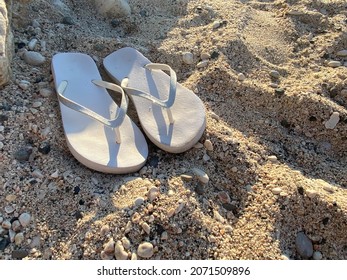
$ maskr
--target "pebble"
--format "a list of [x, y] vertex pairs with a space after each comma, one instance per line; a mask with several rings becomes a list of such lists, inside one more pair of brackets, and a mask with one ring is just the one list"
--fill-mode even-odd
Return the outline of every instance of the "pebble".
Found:
[[193, 168], [192, 170], [195, 175], [197, 176], [198, 180], [204, 184], [207, 184], [209, 182], [209, 178], [207, 174], [202, 170], [197, 168]]
[[317, 196], [319, 194], [314, 190], [309, 189], [307, 190], [306, 191], [306, 195], [310, 198], [312, 199], [313, 198]]
[[36, 169], [36, 170], [33, 171], [31, 175], [36, 178], [42, 179], [43, 177], [44, 179], [44, 176], [41, 171]]
[[45, 98], [52, 96], [54, 92], [53, 91], [52, 89], [47, 88], [43, 88], [39, 90], [39, 94], [43, 97], [47, 97]]
[[274, 195], [277, 195], [281, 193], [282, 191], [283, 190], [279, 187], [275, 187], [277, 188], [274, 188], [271, 190]]
[[42, 106], [42, 102], [38, 101], [35, 101], [32, 105], [33, 108], [38, 108]]
[[10, 214], [14, 212], [15, 210], [15, 209], [12, 205], [8, 205], [6, 206], [5, 207], [5, 212], [8, 214]]
[[10, 229], [11, 227], [11, 222], [7, 220], [6, 220], [2, 222], [2, 225], [1, 223], [2, 228], [6, 229]]
[[159, 188], [158, 188], [154, 186], [155, 187], [150, 188], [150, 190], [148, 192], [148, 200], [152, 202], [153, 201], [157, 198], [158, 198], [160, 193]]
[[153, 256], [154, 252], [154, 248], [152, 244], [148, 242], [142, 242], [138, 247], [137, 251], [137, 255], [143, 258], [151, 258]]
[[214, 21], [212, 25], [212, 28], [215, 29], [219, 28], [221, 24], [220, 21]]
[[23, 147], [16, 151], [14, 155], [15, 159], [16, 159], [21, 162], [28, 161], [32, 152], [32, 147], [28, 147], [30, 146], [26, 147]]
[[278, 79], [280, 77], [280, 73], [279, 72], [275, 70], [271, 70], [270, 73], [269, 73], [272, 78]]
[[213, 112], [211, 112], [211, 118], [217, 121], [221, 120], [220, 119], [220, 117], [216, 114]]
[[19, 234], [18, 232], [15, 236], [14, 241], [16, 245], [20, 245], [24, 240], [24, 235], [21, 231]]
[[199, 68], [203, 68], [207, 66], [208, 64], [208, 60], [202, 60], [204, 61], [200, 61], [197, 65], [196, 67]]
[[19, 221], [18, 220], [14, 220], [16, 221], [13, 221], [11, 227], [14, 232], [18, 232], [20, 231], [21, 225]]
[[299, 232], [296, 237], [296, 242], [295, 240], [296, 248], [298, 253], [302, 258], [306, 259], [310, 258], [313, 254], [313, 246], [311, 241], [306, 235], [304, 232]]
[[121, 241], [117, 241], [117, 242], [115, 246], [115, 251], [114, 249], [115, 256], [117, 260], [127, 260], [128, 258], [128, 254], [125, 250], [123, 246]]
[[203, 148], [204, 146], [202, 143], [198, 142], [194, 145], [194, 148], [199, 149]]
[[332, 115], [331, 115], [329, 120], [325, 122], [325, 125], [326, 129], [334, 129], [338, 123], [340, 119], [339, 114], [338, 112], [333, 112]]
[[113, 254], [115, 250], [115, 243], [113, 239], [111, 239], [106, 243], [104, 244], [103, 249], [104, 247], [104, 252], [107, 254]]
[[110, 227], [107, 225], [103, 225], [101, 229], [100, 228], [100, 233], [102, 236], [106, 236], [110, 231]]
[[122, 237], [121, 241], [124, 248], [126, 249], [130, 249], [131, 245], [130, 241], [127, 237], [123, 236], [125, 237]]
[[323, 257], [321, 252], [317, 251], [316, 250], [313, 254], [313, 259], [316, 260], [321, 260]]
[[4, 146], [3, 141], [2, 143], [0, 140], [0, 151]]
[[210, 156], [206, 154], [204, 154], [203, 157], [203, 161], [207, 162], [208, 161], [210, 160]]
[[185, 205], [184, 201], [180, 199], [178, 202], [179, 203], [175, 210], [175, 214], [177, 214], [182, 211]]
[[51, 176], [51, 178], [55, 178], [55, 179], [59, 177], [59, 170], [57, 170], [49, 176]]
[[131, 12], [131, 9], [127, 1], [123, 0], [105, 0], [103, 1], [94, 1], [95, 3], [96, 8], [101, 15], [110, 17], [111, 18], [120, 18], [130, 16]]
[[18, 217], [20, 223], [24, 228], [28, 226], [31, 220], [31, 215], [28, 213], [22, 213], [19, 217], [19, 219]]
[[334, 67], [332, 68], [340, 67], [342, 65], [340, 61], [329, 61], [328, 64], [329, 67]]
[[182, 180], [187, 181], [188, 181], [192, 180], [193, 176], [187, 174], [183, 174], [180, 176]]
[[347, 56], [347, 50], [346, 49], [344, 50], [338, 51], [336, 55], [342, 57], [343, 57]]
[[5, 201], [12, 202], [15, 200], [16, 200], [17, 196], [13, 194], [9, 194], [11, 195], [7, 195], [5, 199], [7, 200]]
[[201, 52], [200, 58], [203, 60], [207, 60], [211, 58], [210, 54], [205, 52], [203, 52], [202, 54]]
[[142, 225], [141, 226], [144, 231], [148, 234], [150, 234], [150, 230], [151, 231], [149, 224], [148, 226], [148, 223], [144, 222], [140, 224]]
[[347, 89], [342, 89], [340, 93], [342, 96], [347, 98]]
[[204, 146], [206, 149], [207, 150], [209, 151], [213, 151], [213, 146], [212, 142], [208, 139], [206, 141], [205, 139]]
[[7, 246], [11, 243], [9, 238], [2, 238], [4, 239], [0, 240], [0, 251], [4, 251]]
[[45, 57], [40, 54], [40, 53], [32, 51], [28, 51], [24, 53], [23, 58], [25, 62], [31, 65], [36, 66], [42, 65], [46, 61]]
[[72, 17], [70, 16], [64, 16], [62, 20], [62, 23], [66, 25], [74, 25], [75, 23]]
[[135, 199], [134, 204], [135, 206], [139, 206], [143, 204], [145, 200], [143, 197], [139, 197]]
[[189, 65], [194, 63], [194, 57], [192, 53], [190, 52], [185, 52], [182, 54], [182, 58], [184, 62], [184, 63], [189, 64]]
[[29, 254], [30, 253], [26, 250], [22, 250], [20, 249], [18, 250], [13, 250], [12, 253], [12, 258], [15, 259], [22, 259], [28, 256]]
[[30, 87], [31, 83], [30, 82], [25, 80], [21, 80], [18, 84], [18, 85], [21, 89], [26, 90]]
[[277, 157], [274, 155], [270, 155], [269, 157], [268, 155], [268, 160], [274, 163], [277, 162]]
[[238, 75], [238, 79], [239, 81], [243, 81], [247, 78], [246, 77], [243, 73], [239, 73]]
[[45, 155], [49, 153], [51, 149], [50, 143], [46, 142], [44, 142], [40, 144], [38, 148], [38, 150], [41, 154], [45, 154]]
[[221, 202], [224, 203], [230, 203], [231, 200], [229, 194], [227, 192], [223, 191], [222, 191], [217, 194], [217, 195]]
[[37, 44], [38, 40], [34, 38], [34, 39], [31, 40], [28, 44], [28, 49], [32, 51], [34, 50]]
[[11, 229], [9, 231], [9, 236], [11, 244], [12, 243], [14, 243], [15, 239], [16, 232]]

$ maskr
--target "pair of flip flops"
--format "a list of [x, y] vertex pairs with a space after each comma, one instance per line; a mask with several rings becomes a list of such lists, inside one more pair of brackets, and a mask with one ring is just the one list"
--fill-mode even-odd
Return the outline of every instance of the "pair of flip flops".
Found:
[[[68, 147], [75, 158], [89, 168], [106, 173], [122, 174], [136, 172], [145, 164], [148, 154], [148, 148], [146, 140], [141, 131], [129, 117], [126, 113], [130, 97], [136, 109], [142, 128], [149, 140], [163, 150], [173, 153], [181, 153], [191, 148], [201, 137], [204, 131], [206, 123], [205, 111], [203, 103], [194, 93], [176, 82], [176, 74], [168, 65], [152, 63], [137, 50], [127, 47], [114, 52], [109, 55], [103, 60], [103, 64], [108, 74], [116, 83], [103, 82], [94, 60], [90, 56], [80, 53], [60, 53], [53, 56], [52, 63], [52, 71], [59, 102], [64, 130]], [[106, 88], [121, 94], [122, 98], [120, 106], [116, 104], [109, 94]], [[164, 71], [170, 72], [168, 76]]]

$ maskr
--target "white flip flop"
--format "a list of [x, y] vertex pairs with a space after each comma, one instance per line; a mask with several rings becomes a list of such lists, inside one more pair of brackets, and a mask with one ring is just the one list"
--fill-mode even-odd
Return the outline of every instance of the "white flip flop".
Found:
[[[176, 82], [176, 75], [169, 65], [152, 63], [138, 51], [130, 47], [126, 47], [116, 51], [107, 56], [103, 61], [104, 66], [107, 72], [125, 91], [129, 95], [133, 102], [137, 111], [141, 125], [143, 130], [151, 141], [160, 148], [171, 153], [178, 153], [183, 152], [191, 148], [201, 137], [205, 129], [206, 121], [205, 107], [201, 99], [191, 91], [180, 84]], [[161, 70], [169, 71], [170, 75], [167, 74]]]
[[[101, 81], [101, 76], [95, 63], [90, 56], [80, 53], [60, 53], [53, 56], [52, 61], [52, 71], [61, 111], [61, 117], [68, 147], [75, 158], [84, 165], [94, 170], [106, 173], [123, 174], [137, 171], [145, 164], [148, 154], [148, 147], [144, 136], [140, 130], [126, 114], [128, 99], [122, 88], [114, 84]], [[119, 108], [105, 89], [105, 87], [122, 94], [122, 100]]]

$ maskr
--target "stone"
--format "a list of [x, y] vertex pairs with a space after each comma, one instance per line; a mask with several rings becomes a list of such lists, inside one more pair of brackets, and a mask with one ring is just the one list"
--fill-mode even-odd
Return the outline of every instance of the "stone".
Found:
[[243, 73], [239, 73], [238, 75], [238, 79], [239, 81], [243, 81], [247, 78], [246, 77]]
[[209, 182], [209, 178], [207, 174], [202, 170], [197, 168], [193, 168], [192, 170], [195, 175], [197, 176], [198, 180], [204, 184], [207, 184]]
[[28, 146], [27, 147], [23, 147], [16, 151], [14, 155], [15, 159], [21, 162], [28, 161], [32, 152], [32, 147]]
[[26, 250], [16, 250], [12, 251], [12, 259], [22, 259], [28, 256], [29, 254], [30, 253]]
[[143, 258], [151, 258], [153, 256], [154, 252], [154, 248], [152, 244], [148, 242], [144, 242], [140, 244], [137, 250], [137, 255]]
[[127, 260], [128, 258], [128, 254], [125, 250], [123, 246], [121, 241], [117, 241], [116, 245], [115, 246], [114, 255], [115, 253], [115, 258], [118, 260]]
[[211, 58], [210, 54], [205, 52], [203, 52], [203, 54], [202, 52], [200, 56], [201, 60], [207, 60]]
[[104, 247], [104, 252], [107, 254], [113, 254], [115, 250], [115, 243], [113, 239], [111, 239], [106, 243], [104, 244], [103, 249]]
[[31, 85], [29, 81], [24, 80], [20, 80], [22, 81], [19, 81], [18, 85], [21, 89], [26, 90], [31, 86], [29, 85]]
[[205, 149], [209, 151], [213, 151], [213, 146], [212, 142], [208, 139], [206, 141], [205, 139], [204, 145]]
[[296, 248], [298, 253], [302, 258], [306, 259], [310, 258], [313, 254], [313, 246], [312, 241], [308, 238], [304, 232], [299, 232], [296, 237], [296, 242], [295, 240]]
[[135, 199], [134, 204], [135, 206], [139, 206], [143, 204], [145, 200], [143, 197], [139, 197]]
[[316, 260], [321, 260], [323, 257], [321, 252], [317, 251], [316, 250], [313, 254], [313, 259]]
[[269, 73], [272, 78], [277, 79], [280, 77], [280, 73], [279, 72], [275, 70], [271, 70], [270, 73]]
[[19, 232], [21, 228], [21, 225], [19, 221], [18, 220], [14, 220], [16, 221], [13, 221], [11, 226], [13, 231], [15, 232]]
[[98, 12], [102, 15], [111, 18], [121, 18], [125, 17], [130, 16], [131, 12], [131, 9], [127, 1], [123, 0], [105, 0], [103, 1], [95, 0], [95, 5]]
[[7, 246], [11, 243], [10, 240], [10, 238], [2, 238], [4, 239], [0, 239], [0, 251], [4, 251]]
[[31, 215], [27, 213], [22, 213], [18, 218], [19, 221], [22, 226], [23, 227], [27, 227], [30, 223], [31, 219]]
[[196, 67], [199, 68], [203, 68], [207, 66], [208, 64], [208, 60], [202, 60], [204, 61], [200, 61], [197, 65]]
[[274, 195], [277, 195], [281, 193], [282, 191], [283, 190], [279, 187], [275, 187], [277, 188], [274, 188], [271, 190]]
[[40, 54], [40, 53], [33, 51], [26, 51], [28, 52], [24, 52], [23, 58], [25, 62], [29, 64], [30, 65], [34, 66], [38, 66], [42, 65], [46, 61], [45, 57]]
[[328, 66], [333, 68], [340, 67], [342, 65], [340, 61], [329, 61], [328, 64]]
[[154, 186], [148, 191], [148, 200], [152, 202], [153, 201], [157, 198], [160, 194], [159, 188], [158, 188]]
[[124, 248], [126, 249], [130, 249], [131, 245], [130, 241], [127, 237], [123, 236], [125, 237], [122, 237], [121, 241]]
[[184, 52], [182, 55], [183, 62], [187, 64], [189, 64], [189, 65], [194, 63], [194, 55], [190, 52]]
[[28, 49], [32, 51], [34, 50], [38, 42], [39, 41], [35, 38], [31, 40], [30, 41], [28, 44]]
[[212, 28], [215, 29], [219, 28], [221, 26], [221, 22], [219, 21], [214, 21], [212, 25]]
[[18, 245], [22, 244], [22, 243], [24, 240], [24, 235], [21, 231], [19, 234], [18, 232], [15, 236], [14, 240], [16, 245]]
[[[9, 25], [10, 20], [11, 10], [8, 11], [4, 0], [0, 0], [0, 87], [8, 83], [10, 79], [11, 73], [11, 67], [10, 67], [12, 59], [13, 53], [13, 36], [11, 31], [10, 24]], [[9, 5], [8, 8], [11, 9], [11, 5]]]
[[342, 57], [346, 57], [347, 55], [347, 49], [342, 50], [338, 51], [336, 55]]
[[337, 112], [333, 112], [332, 115], [331, 115], [329, 120], [325, 122], [325, 125], [326, 129], [334, 129], [339, 121], [340, 120], [339, 113]]
[[274, 155], [270, 155], [269, 157], [268, 155], [268, 160], [274, 163], [277, 162], [277, 157]]

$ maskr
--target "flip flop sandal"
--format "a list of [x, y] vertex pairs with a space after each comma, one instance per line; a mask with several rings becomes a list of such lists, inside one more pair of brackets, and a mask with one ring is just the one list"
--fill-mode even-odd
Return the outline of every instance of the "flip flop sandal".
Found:
[[[80, 53], [60, 53], [53, 56], [52, 61], [52, 71], [59, 102], [64, 131], [68, 147], [75, 158], [84, 165], [94, 170], [106, 173], [123, 174], [137, 171], [145, 164], [148, 154], [148, 147], [144, 136], [140, 130], [126, 114], [128, 103], [128, 99], [122, 88], [114, 84], [101, 81], [101, 76], [95, 63], [90, 56]], [[115, 103], [105, 88], [110, 89], [123, 95], [120, 107]]]
[[[152, 63], [138, 51], [132, 48], [126, 47], [112, 53], [102, 61], [107, 72], [125, 91], [129, 95], [135, 106], [143, 130], [151, 141], [161, 149], [173, 153], [178, 153], [183, 152], [191, 148], [201, 137], [205, 129], [206, 121], [205, 107], [201, 99], [191, 91], [180, 84], [176, 82], [176, 74], [171, 67], [165, 64]], [[169, 75], [162, 71], [169, 71]]]

